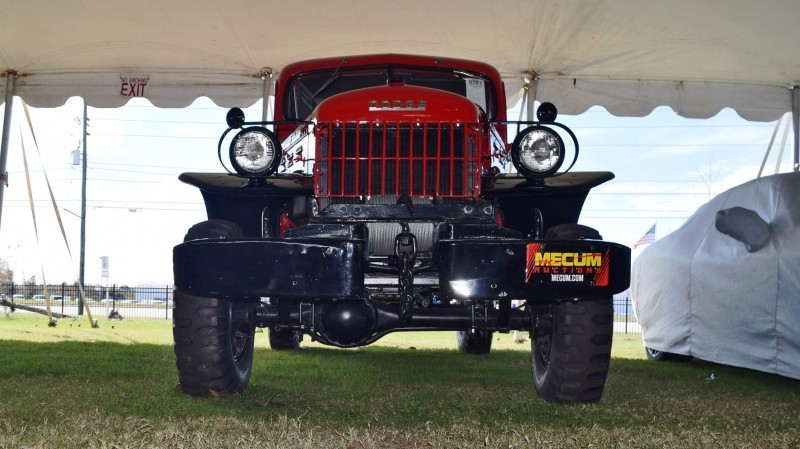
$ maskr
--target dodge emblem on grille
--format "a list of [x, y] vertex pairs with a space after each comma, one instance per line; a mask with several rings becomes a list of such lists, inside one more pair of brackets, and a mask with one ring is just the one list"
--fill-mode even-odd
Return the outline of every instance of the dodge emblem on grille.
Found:
[[426, 110], [426, 100], [380, 100], [382, 101], [374, 100], [369, 100], [369, 111], [422, 111]]

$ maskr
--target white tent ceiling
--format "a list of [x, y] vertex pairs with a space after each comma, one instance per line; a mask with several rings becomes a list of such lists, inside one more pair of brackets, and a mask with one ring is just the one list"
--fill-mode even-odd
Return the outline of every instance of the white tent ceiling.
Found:
[[526, 73], [538, 74], [537, 99], [553, 101], [563, 113], [577, 114], [596, 104], [618, 115], [645, 115], [658, 105], [668, 105], [685, 117], [708, 117], [729, 106], [750, 120], [773, 120], [792, 108], [789, 87], [800, 81], [800, 3], [796, 0], [659, 0], [404, 0], [260, 0], [145, 0], [129, 1], [107, 0], [0, 0], [0, 91], [4, 92], [8, 70], [19, 74], [14, 92], [33, 106], [58, 106], [71, 96], [82, 96], [94, 107], [123, 105], [129, 98], [120, 94], [120, 77], [135, 75], [149, 77], [145, 95], [155, 106], [183, 107], [199, 96], [208, 96], [221, 106], [248, 106], [263, 96], [262, 68], [269, 67], [277, 73], [290, 62], [317, 57], [390, 52], [432, 55], [480, 60], [496, 66], [505, 78], [511, 96], [518, 95]]

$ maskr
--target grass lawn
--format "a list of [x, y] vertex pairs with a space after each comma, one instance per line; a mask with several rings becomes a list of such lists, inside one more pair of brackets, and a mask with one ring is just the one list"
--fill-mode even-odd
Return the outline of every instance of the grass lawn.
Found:
[[[86, 321], [61, 320], [56, 328], [49, 328], [45, 317], [17, 313], [0, 318], [0, 448], [25, 447], [81, 448], [144, 447], [228, 448], [257, 447], [637, 447], [800, 447], [800, 381], [699, 361], [683, 364], [649, 362], [645, 359], [639, 335], [615, 335], [612, 364], [604, 397], [598, 406], [552, 406], [536, 397], [529, 369], [529, 344], [513, 344], [511, 335], [497, 335], [489, 356], [467, 356], [456, 351], [454, 333], [396, 333], [366, 348], [340, 350], [306, 342], [298, 352], [271, 352], [265, 334], [258, 334], [254, 371], [249, 388], [242, 395], [222, 398], [194, 398], [177, 391], [169, 320], [130, 319], [112, 322], [101, 317], [100, 329], [91, 329]], [[713, 371], [717, 380], [706, 380]]]

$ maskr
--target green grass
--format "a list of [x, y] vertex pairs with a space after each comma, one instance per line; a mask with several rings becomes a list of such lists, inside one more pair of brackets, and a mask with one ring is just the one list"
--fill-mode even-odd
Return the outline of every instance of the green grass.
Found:
[[[396, 333], [369, 347], [349, 350], [333, 349], [305, 342], [299, 352], [275, 352], [268, 349], [265, 335], [258, 334], [256, 360], [250, 386], [242, 395], [222, 398], [192, 398], [177, 391], [169, 321], [128, 319], [112, 322], [102, 319], [100, 329], [90, 329], [87, 321], [61, 320], [56, 328], [48, 328], [45, 317], [17, 314], [0, 317], [0, 447], [476, 447], [800, 447], [800, 394], [798, 381], [751, 371], [696, 361], [686, 364], [656, 363], [645, 360], [638, 335], [615, 335], [612, 364], [604, 398], [598, 406], [554, 406], [537, 399], [529, 374], [529, 344], [515, 345], [510, 334], [497, 335], [490, 356], [468, 356], [455, 351], [454, 333]], [[705, 380], [713, 371], [718, 380]]]

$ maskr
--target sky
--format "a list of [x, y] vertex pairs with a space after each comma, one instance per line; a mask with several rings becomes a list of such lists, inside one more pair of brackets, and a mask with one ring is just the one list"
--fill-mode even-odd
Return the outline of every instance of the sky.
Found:
[[[186, 171], [220, 172], [221, 167], [217, 157], [217, 141], [224, 130], [226, 110], [201, 97], [186, 109], [158, 109], [143, 99], [135, 99], [122, 108], [89, 110], [86, 254], [86, 284], [170, 285], [172, 276], [172, 247], [181, 242], [188, 227], [206, 218], [200, 191], [177, 180], [179, 174]], [[613, 171], [617, 178], [591, 191], [579, 222], [598, 229], [605, 239], [630, 246], [655, 224], [657, 240], [679, 228], [696, 209], [717, 194], [756, 177], [776, 122], [747, 122], [727, 108], [710, 119], [684, 119], [666, 107], [656, 108], [649, 116], [636, 118], [616, 117], [595, 106], [579, 116], [559, 116], [558, 121], [572, 128], [581, 143], [580, 156], [572, 171]], [[30, 136], [20, 102], [15, 101], [8, 165], [10, 184], [5, 190], [0, 235], [0, 257], [10, 265], [18, 282], [35, 276], [38, 282], [74, 282], [78, 277], [80, 234], [81, 165], [73, 165], [72, 151], [80, 148], [82, 137], [82, 99], [72, 98], [62, 108], [30, 110], [39, 153]], [[30, 210], [20, 135], [27, 154], [39, 235], [38, 245]], [[67, 251], [47, 190], [45, 170], [55, 196], [71, 252]], [[775, 172], [782, 129], [765, 167], [765, 175]], [[779, 172], [791, 171], [791, 149], [788, 141]], [[101, 256], [109, 257], [109, 279], [101, 278]], [[261, 102], [245, 110], [249, 119], [260, 118]], [[516, 120], [519, 110], [511, 110], [508, 117]]]

